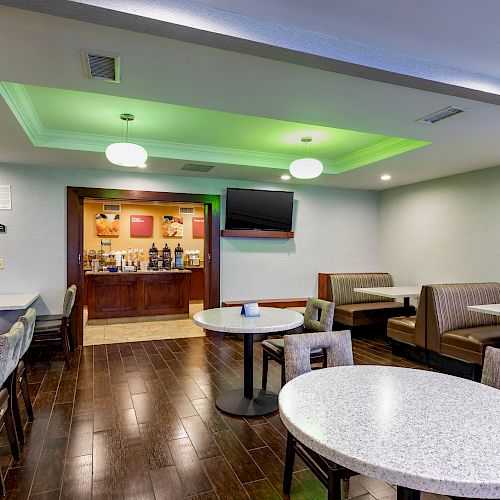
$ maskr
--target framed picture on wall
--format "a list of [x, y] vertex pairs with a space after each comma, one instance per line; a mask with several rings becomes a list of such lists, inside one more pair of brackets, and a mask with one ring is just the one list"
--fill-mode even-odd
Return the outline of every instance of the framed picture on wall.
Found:
[[166, 215], [162, 217], [162, 237], [183, 237], [183, 217], [168, 216]]
[[145, 215], [130, 215], [130, 237], [153, 237], [153, 216]]
[[205, 234], [205, 221], [203, 217], [193, 217], [192, 220], [192, 228], [193, 238], [198, 239], [204, 238]]
[[120, 235], [120, 215], [115, 213], [108, 214], [96, 214], [96, 232], [98, 237], [111, 236], [116, 236], [116, 237]]

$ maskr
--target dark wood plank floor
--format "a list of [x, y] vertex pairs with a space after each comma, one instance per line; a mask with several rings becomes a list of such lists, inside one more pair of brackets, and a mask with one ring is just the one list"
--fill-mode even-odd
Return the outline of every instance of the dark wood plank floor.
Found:
[[[61, 498], [144, 499], [280, 499], [286, 433], [277, 413], [253, 419], [234, 418], [222, 414], [214, 407], [214, 400], [221, 391], [242, 386], [243, 344], [235, 339], [216, 335], [200, 338], [141, 342], [85, 347], [74, 352], [71, 370], [65, 371], [60, 354], [42, 353], [31, 368], [29, 379], [36, 420], [26, 425], [26, 440], [20, 461], [13, 461], [3, 431], [0, 443], [0, 463], [8, 492], [7, 498], [44, 500]], [[356, 364], [377, 364], [420, 367], [413, 363], [393, 355], [383, 339], [354, 339], [353, 347]], [[299, 460], [295, 465], [292, 499], [326, 499], [326, 489]], [[395, 498], [395, 489], [385, 483], [357, 475], [351, 481], [350, 496], [363, 500]], [[255, 385], [260, 386], [262, 350], [259, 343], [255, 344]], [[278, 364], [270, 363], [270, 389], [278, 392], [280, 376]]]

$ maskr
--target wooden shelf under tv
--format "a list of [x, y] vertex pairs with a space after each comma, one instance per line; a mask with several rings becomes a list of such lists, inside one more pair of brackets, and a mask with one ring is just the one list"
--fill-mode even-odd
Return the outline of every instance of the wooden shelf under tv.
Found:
[[224, 237], [249, 238], [274, 238], [289, 239], [294, 238], [294, 232], [271, 231], [255, 230], [229, 230], [221, 230], [221, 236]]

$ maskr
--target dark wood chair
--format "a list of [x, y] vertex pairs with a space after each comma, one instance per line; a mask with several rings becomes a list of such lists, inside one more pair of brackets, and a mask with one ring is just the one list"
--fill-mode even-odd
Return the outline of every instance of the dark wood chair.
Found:
[[[36, 310], [30, 307], [24, 315], [19, 318], [19, 321], [24, 325], [24, 333], [23, 340], [20, 351], [20, 359], [17, 366], [16, 384], [19, 384], [28, 417], [28, 421], [32, 422], [34, 418], [27, 377], [27, 352], [31, 344], [33, 336], [36, 318]], [[16, 428], [18, 437], [21, 444], [24, 444], [24, 431], [21, 420], [16, 418]], [[16, 388], [16, 395], [17, 393], [17, 386]]]
[[[314, 298], [308, 298], [304, 315], [304, 332], [325, 332], [332, 331], [335, 306], [332, 302]], [[268, 367], [269, 359], [281, 364], [281, 386], [285, 384], [284, 357], [284, 340], [282, 339], [271, 339], [262, 341], [263, 354], [262, 388], [267, 389]], [[311, 351], [310, 362], [325, 362], [325, 360], [322, 349], [315, 349]]]
[[[12, 454], [16, 460], [20, 460], [20, 449], [19, 442], [16, 430], [16, 420], [21, 418], [16, 413], [17, 406], [13, 402], [17, 402], [16, 391], [16, 371], [20, 356], [20, 350], [22, 345], [24, 333], [24, 325], [18, 321], [12, 327], [10, 331], [0, 336], [0, 415], [4, 422]], [[5, 495], [6, 491], [2, 474], [0, 470], [0, 484], [1, 494]]]
[[[285, 374], [287, 382], [300, 375], [311, 371], [310, 352], [316, 349], [320, 349], [325, 352], [326, 366], [328, 367], [353, 365], [353, 357], [350, 330], [332, 332], [310, 333], [295, 335], [288, 335], [284, 337], [285, 349]], [[299, 456], [324, 485], [328, 491], [328, 500], [340, 500], [348, 497], [349, 478], [357, 473], [343, 467], [319, 455], [304, 445], [288, 431], [287, 440], [283, 486], [283, 498], [290, 498], [295, 455]]]
[[36, 321], [34, 331], [32, 343], [32, 347], [53, 347], [54, 345], [62, 347], [66, 365], [66, 369], [70, 369], [70, 353], [71, 347], [70, 343], [71, 329], [71, 316], [76, 297], [76, 293], [77, 289], [75, 285], [71, 285], [66, 291], [63, 306], [63, 310], [61, 315], [38, 317]]

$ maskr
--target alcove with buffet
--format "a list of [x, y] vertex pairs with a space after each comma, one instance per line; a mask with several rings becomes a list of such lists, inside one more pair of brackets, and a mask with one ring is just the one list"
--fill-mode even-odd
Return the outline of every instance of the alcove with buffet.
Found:
[[203, 300], [205, 283], [204, 276], [204, 213], [202, 204], [189, 204], [116, 202], [108, 203], [98, 200], [84, 200], [84, 250], [82, 262], [85, 275], [85, 290], [84, 297], [87, 308], [88, 324], [97, 324], [103, 320], [135, 317], [147, 320], [188, 318], [190, 302]]

